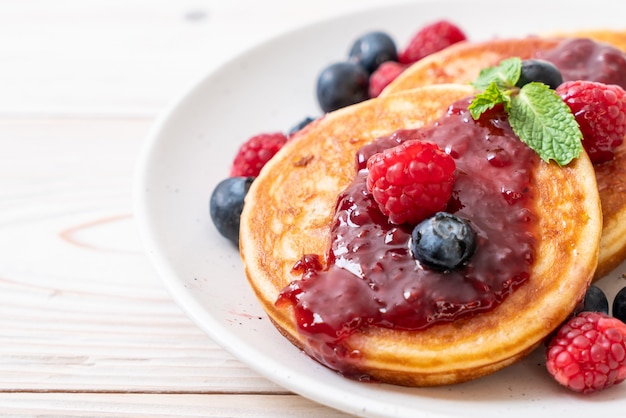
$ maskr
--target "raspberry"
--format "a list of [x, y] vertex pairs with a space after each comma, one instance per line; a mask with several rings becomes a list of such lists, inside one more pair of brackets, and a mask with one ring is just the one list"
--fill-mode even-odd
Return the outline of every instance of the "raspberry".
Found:
[[465, 40], [466, 36], [460, 28], [453, 24], [445, 20], [441, 20], [426, 26], [421, 29], [411, 38], [407, 47], [399, 53], [398, 62], [405, 64], [410, 64], [415, 62], [426, 56], [441, 50], [455, 43]]
[[619, 383], [626, 379], [626, 324], [617, 319], [600, 312], [582, 312], [572, 318], [560, 328], [548, 345], [547, 354], [547, 368], [550, 374], [561, 384], [576, 392], [589, 393], [595, 392]]
[[381, 64], [371, 75], [369, 79], [369, 97], [374, 98], [379, 96], [383, 89], [405, 70], [406, 65], [392, 61], [388, 61]]
[[563, 83], [556, 89], [556, 93], [564, 100], [574, 114], [583, 134], [583, 145], [593, 163], [597, 164], [614, 159], [614, 151], [623, 141], [626, 130], [626, 93], [621, 87], [597, 82], [577, 80]]
[[239, 149], [236, 155], [231, 168], [231, 177], [239, 176], [244, 177], [254, 177], [258, 176], [262, 168], [278, 151], [287, 142], [287, 138], [283, 133], [277, 132], [275, 133], [264, 133], [256, 135], [248, 139]]
[[445, 209], [451, 196], [454, 179], [455, 163], [452, 157], [447, 154], [436, 145], [431, 143], [414, 140], [409, 140], [397, 146], [371, 156], [367, 162], [368, 175], [367, 180], [367, 188], [383, 213], [387, 216], [392, 223], [399, 224], [407, 223], [415, 224], [436, 213]]

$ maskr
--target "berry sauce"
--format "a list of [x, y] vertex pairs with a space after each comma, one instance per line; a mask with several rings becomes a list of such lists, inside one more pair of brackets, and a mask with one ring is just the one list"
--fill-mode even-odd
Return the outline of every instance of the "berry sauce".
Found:
[[[294, 266], [294, 272], [302, 275], [281, 292], [276, 303], [279, 307], [293, 306], [299, 331], [307, 340], [306, 352], [323, 364], [349, 377], [367, 381], [358, 371], [359, 354], [343, 344], [346, 338], [361, 329], [371, 326], [404, 330], [418, 330], [493, 309], [528, 278], [535, 251], [533, 233], [536, 217], [533, 211], [533, 193], [530, 181], [534, 165], [538, 163], [538, 156], [514, 135], [503, 111], [490, 111], [474, 122], [467, 108], [470, 98], [453, 104], [444, 116], [432, 126], [414, 130], [403, 130], [377, 140], [361, 149], [357, 155], [357, 172], [352, 184], [339, 195], [331, 231], [329, 251], [325, 256], [307, 254]], [[454, 158], [456, 163], [455, 182], [451, 199], [446, 210], [469, 221], [477, 234], [477, 248], [472, 258], [461, 268], [443, 273], [431, 270], [421, 265], [411, 254], [410, 241], [412, 226], [390, 224], [366, 189], [366, 159], [375, 153], [413, 139], [434, 142]]]
[[600, 82], [607, 84], [617, 84], [626, 90], [626, 53], [610, 45], [585, 38], [576, 38], [563, 41], [554, 49], [538, 53], [537, 57], [552, 63], [560, 70], [564, 81], [584, 80]]

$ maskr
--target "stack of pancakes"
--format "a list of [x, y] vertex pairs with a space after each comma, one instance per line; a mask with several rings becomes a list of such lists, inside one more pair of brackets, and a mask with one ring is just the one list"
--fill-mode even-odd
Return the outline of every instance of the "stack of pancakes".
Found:
[[[379, 381], [410, 386], [440, 385], [466, 381], [491, 373], [520, 359], [533, 350], [573, 312], [593, 278], [603, 275], [624, 259], [626, 244], [626, 199], [622, 195], [626, 153], [624, 145], [611, 162], [594, 167], [585, 154], [565, 167], [541, 161], [532, 174], [532, 184], [536, 191], [535, 212], [538, 217], [536, 256], [527, 282], [491, 311], [414, 331], [365, 326], [341, 342], [347, 349], [360, 353], [352, 366]], [[452, 103], [475, 94], [467, 82], [475, 79], [480, 70], [510, 56], [531, 57], [535, 51], [555, 47], [560, 38], [534, 38], [459, 44], [416, 63], [386, 89], [380, 97], [330, 113], [310, 124], [287, 143], [265, 167], [250, 189], [241, 218], [240, 249], [248, 280], [268, 315], [279, 331], [295, 345], [307, 351], [308, 340], [299, 333], [292, 308], [275, 305], [281, 290], [299, 277], [291, 271], [304, 254], [327, 255], [331, 225], [337, 197], [354, 179], [354, 155], [363, 145], [401, 129], [413, 129], [427, 125], [440, 117]], [[602, 32], [586, 34], [626, 49], [626, 34]]]

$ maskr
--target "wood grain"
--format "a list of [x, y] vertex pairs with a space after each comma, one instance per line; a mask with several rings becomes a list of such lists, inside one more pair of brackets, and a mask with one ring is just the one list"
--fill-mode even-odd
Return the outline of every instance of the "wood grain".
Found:
[[343, 418], [349, 416], [338, 411], [334, 411], [295, 395], [198, 395], [176, 394], [161, 395], [111, 394], [71, 394], [21, 393], [19, 394], [0, 394], [0, 403], [3, 407], [3, 413], [15, 418], [36, 416], [40, 418], [77, 417], [95, 416], [110, 418], [156, 418], [195, 417], [231, 417], [242, 416], [260, 418], [285, 418], [289, 417], [308, 418]]

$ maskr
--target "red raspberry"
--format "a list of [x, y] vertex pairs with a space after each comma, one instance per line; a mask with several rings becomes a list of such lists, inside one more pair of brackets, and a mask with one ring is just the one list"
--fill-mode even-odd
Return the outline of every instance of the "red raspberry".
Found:
[[453, 24], [445, 20], [441, 20], [424, 27], [415, 34], [411, 39], [407, 47], [399, 53], [398, 58], [399, 62], [405, 64], [411, 64], [421, 59], [426, 56], [441, 50], [455, 43], [465, 40], [466, 36], [460, 28]]
[[444, 210], [451, 196], [454, 179], [455, 164], [454, 159], [433, 143], [411, 140], [372, 156], [367, 161], [368, 176], [367, 181], [367, 188], [383, 213], [387, 216], [392, 223], [399, 224], [407, 223], [415, 224], [439, 211]]
[[369, 79], [369, 97], [374, 98], [379, 96], [383, 89], [405, 70], [406, 65], [393, 61], [388, 61], [381, 64], [371, 75]]
[[623, 141], [626, 130], [626, 93], [620, 86], [604, 84], [599, 82], [585, 81], [568, 81], [557, 87], [556, 92], [570, 108], [580, 126], [584, 139], [582, 143], [594, 164], [612, 160], [614, 156], [614, 151]]
[[561, 384], [577, 392], [592, 393], [619, 383], [626, 379], [626, 324], [601, 312], [583, 312], [572, 318], [560, 328], [548, 345], [547, 358], [547, 368], [550, 374]]
[[254, 177], [258, 176], [261, 169], [278, 151], [288, 139], [283, 133], [278, 132], [274, 133], [265, 133], [253, 136], [246, 141], [239, 149], [236, 155], [231, 168], [230, 176], [249, 176]]

